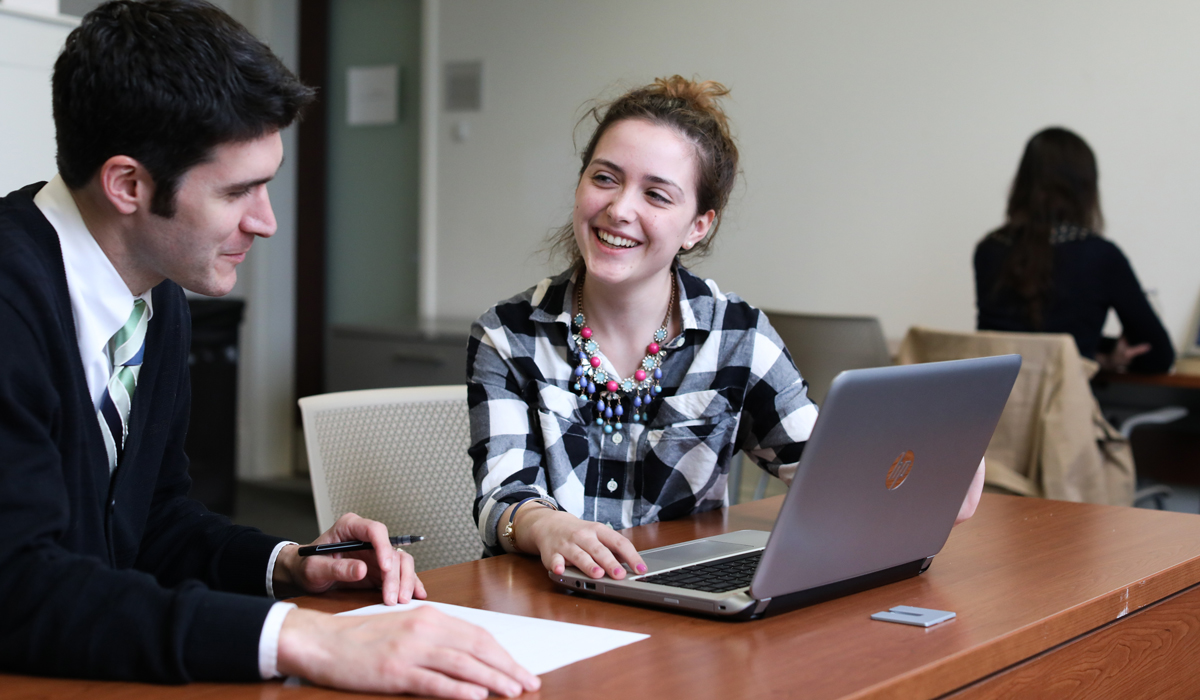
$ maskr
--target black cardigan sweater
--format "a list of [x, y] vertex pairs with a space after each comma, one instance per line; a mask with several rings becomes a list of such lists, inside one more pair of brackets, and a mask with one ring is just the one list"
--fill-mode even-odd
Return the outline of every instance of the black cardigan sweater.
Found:
[[1011, 247], [1002, 229], [985, 237], [975, 249], [974, 263], [979, 330], [1070, 333], [1074, 337], [1081, 355], [1094, 359], [1100, 346], [1102, 330], [1110, 307], [1115, 309], [1122, 326], [1124, 336], [1130, 345], [1150, 342], [1150, 351], [1133, 359], [1129, 368], [1130, 372], [1151, 373], [1168, 372], [1174, 361], [1174, 350], [1168, 334], [1149, 303], [1127, 259], [1115, 244], [1097, 235], [1078, 229], [1056, 237], [1053, 249], [1052, 287], [1042, 328], [1033, 328], [1020, 297], [1010, 289], [997, 289], [997, 283]]
[[122, 461], [111, 479], [98, 421], [85, 379], [57, 234], [32, 202], [41, 182], [0, 198], [0, 603], [0, 669], [18, 673], [163, 682], [258, 679], [258, 641], [271, 600], [265, 597], [266, 564], [278, 539], [233, 524], [188, 497], [190, 482], [183, 446], [189, 418], [190, 394], [188, 363], [190, 320], [183, 290], [168, 280], [153, 289], [153, 317], [147, 332], [145, 357], [131, 409], [129, 434]]

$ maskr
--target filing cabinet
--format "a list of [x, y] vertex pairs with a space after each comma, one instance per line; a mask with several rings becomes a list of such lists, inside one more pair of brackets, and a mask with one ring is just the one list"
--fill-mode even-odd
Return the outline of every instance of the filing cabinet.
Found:
[[327, 392], [394, 387], [463, 384], [466, 376], [467, 343], [471, 320], [440, 320], [393, 327], [339, 325], [331, 327], [326, 354], [326, 388]]

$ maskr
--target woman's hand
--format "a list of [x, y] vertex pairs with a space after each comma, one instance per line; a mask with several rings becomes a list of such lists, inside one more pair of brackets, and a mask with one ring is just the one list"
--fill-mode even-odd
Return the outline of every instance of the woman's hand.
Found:
[[624, 560], [637, 574], [645, 573], [646, 566], [633, 545], [624, 535], [603, 524], [582, 520], [571, 514], [542, 507], [519, 509], [514, 525], [518, 546], [523, 552], [539, 554], [546, 569], [557, 574], [562, 574], [568, 563], [594, 578], [602, 578], [606, 573], [614, 579], [624, 579], [626, 572], [619, 562]]
[[1110, 353], [1097, 353], [1096, 360], [1105, 371], [1122, 373], [1126, 371], [1133, 359], [1151, 350], [1151, 345], [1146, 343], [1130, 346], [1122, 335], [1117, 341], [1115, 346]]
[[985, 481], [986, 472], [985, 459], [981, 459], [980, 464], [974, 476], [956, 519], [954, 525], [957, 525], [972, 517], [981, 498]]

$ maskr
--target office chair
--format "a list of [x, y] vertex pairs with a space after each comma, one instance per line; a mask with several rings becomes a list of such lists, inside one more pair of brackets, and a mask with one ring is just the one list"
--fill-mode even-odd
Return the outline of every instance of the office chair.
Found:
[[[1125, 439], [1131, 441], [1134, 430], [1143, 425], [1153, 425], [1170, 423], [1188, 416], [1188, 411], [1185, 407], [1177, 406], [1166, 406], [1155, 410], [1135, 414], [1119, 422], [1114, 422]], [[1153, 503], [1157, 510], [1166, 510], [1166, 501], [1174, 495], [1174, 490], [1165, 484], [1149, 482], [1142, 484], [1143, 480], [1138, 477], [1139, 486], [1134, 495], [1134, 506], [1145, 503]]]
[[[834, 378], [844, 370], [891, 365], [891, 361], [881, 324], [877, 318], [869, 316], [840, 316], [764, 311], [786, 346], [802, 376], [808, 383], [808, 397], [819, 405], [823, 401]], [[736, 496], [741, 483], [744, 457], [739, 453], [731, 467], [730, 492]], [[754, 500], [764, 497], [771, 477], [763, 471], [756, 486]], [[736, 498], [731, 496], [731, 502], [736, 504]]]
[[471, 461], [467, 453], [470, 439], [465, 385], [349, 391], [301, 398], [300, 403], [317, 514], [321, 531], [328, 529], [343, 513], [350, 512], [385, 523], [391, 535], [424, 535], [427, 540], [405, 548], [414, 558], [417, 571], [479, 559], [483, 548], [471, 513], [475, 492]]
[[843, 370], [884, 366], [892, 364], [881, 324], [877, 318], [869, 316], [840, 316], [791, 313], [768, 311], [767, 315], [772, 325], [780, 336], [809, 387], [808, 392], [810, 399], [819, 404], [823, 401], [834, 378]]

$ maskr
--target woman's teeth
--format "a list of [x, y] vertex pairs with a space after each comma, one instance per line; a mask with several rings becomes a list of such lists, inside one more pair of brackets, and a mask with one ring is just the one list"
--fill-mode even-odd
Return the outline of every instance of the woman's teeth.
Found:
[[635, 241], [626, 238], [615, 236], [600, 230], [596, 231], [598, 238], [607, 244], [615, 247], [630, 248], [640, 244]]

